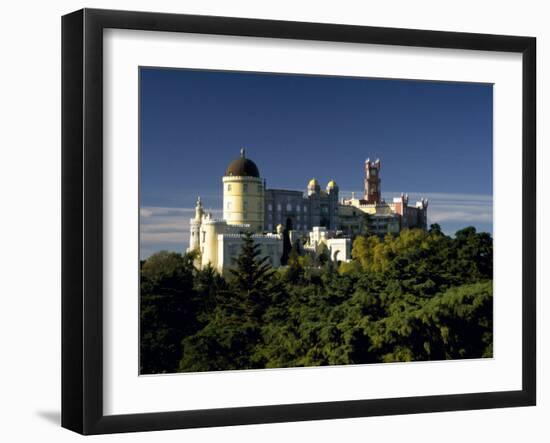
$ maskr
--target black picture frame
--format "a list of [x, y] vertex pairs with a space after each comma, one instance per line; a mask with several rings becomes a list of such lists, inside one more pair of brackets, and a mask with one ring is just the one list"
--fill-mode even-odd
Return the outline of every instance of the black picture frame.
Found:
[[[525, 37], [370, 27], [237, 18], [83, 9], [64, 16], [62, 20], [62, 426], [82, 434], [95, 434], [342, 418], [536, 405], [536, 86], [536, 38]], [[509, 52], [522, 54], [523, 75], [522, 120], [523, 221], [522, 293], [522, 390], [509, 391], [313, 403], [117, 415], [103, 415], [102, 275], [103, 257], [103, 186], [102, 181], [103, 139], [103, 30], [108, 28], [310, 40]]]

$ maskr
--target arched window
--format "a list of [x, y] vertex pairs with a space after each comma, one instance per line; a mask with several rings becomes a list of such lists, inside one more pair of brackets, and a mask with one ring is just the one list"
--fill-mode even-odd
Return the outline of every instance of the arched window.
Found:
[[287, 203], [286, 208], [287, 211], [292, 211], [292, 205], [289, 203]]

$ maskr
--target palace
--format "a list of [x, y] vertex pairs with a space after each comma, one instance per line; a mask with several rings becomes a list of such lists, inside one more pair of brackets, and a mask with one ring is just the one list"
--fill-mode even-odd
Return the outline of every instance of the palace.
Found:
[[356, 235], [368, 233], [378, 235], [395, 234], [404, 228], [426, 229], [428, 200], [423, 199], [412, 206], [408, 206], [408, 195], [404, 194], [387, 204], [381, 195], [380, 160], [365, 162], [364, 198], [339, 199], [339, 189], [335, 181], [331, 180], [323, 191], [315, 178], [310, 180], [305, 194], [300, 190], [267, 189], [265, 179], [261, 178], [257, 165], [245, 155], [245, 151], [241, 148], [241, 155], [229, 164], [222, 179], [223, 189], [223, 219], [214, 219], [211, 214], [205, 213], [199, 196], [194, 218], [190, 220], [190, 243], [188, 251], [199, 250], [199, 267], [210, 265], [220, 272], [230, 268], [241, 247], [243, 232], [251, 232], [254, 240], [260, 247], [261, 254], [275, 267], [284, 266], [292, 245], [301, 252], [317, 256], [325, 254], [328, 260], [336, 261], [350, 261], [352, 240]]
[[367, 159], [365, 165], [364, 195], [362, 199], [357, 199], [354, 195], [349, 199], [343, 199], [340, 206], [341, 219], [349, 219], [350, 210], [352, 214], [350, 221], [342, 223], [341, 229], [349, 233], [356, 233], [357, 225], [353, 223], [354, 217], [353, 212], [357, 209], [367, 215], [366, 225], [367, 231], [379, 235], [384, 235], [388, 233], [396, 234], [405, 228], [414, 228], [427, 229], [427, 214], [428, 200], [423, 198], [413, 206], [408, 205], [409, 199], [408, 194], [402, 194], [388, 203], [381, 197], [381, 182], [380, 175], [381, 163], [378, 158], [374, 163]]

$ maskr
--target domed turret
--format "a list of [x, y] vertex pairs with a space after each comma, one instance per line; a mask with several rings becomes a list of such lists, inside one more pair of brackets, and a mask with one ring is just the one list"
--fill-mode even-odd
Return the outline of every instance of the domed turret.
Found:
[[260, 177], [259, 169], [255, 163], [251, 160], [245, 157], [245, 150], [243, 147], [240, 152], [240, 158], [233, 160], [228, 166], [225, 173], [225, 176], [259, 177]]
[[230, 225], [249, 225], [249, 229], [253, 232], [262, 232], [264, 227], [264, 187], [261, 180], [258, 168], [253, 161], [245, 157], [245, 150], [241, 149], [240, 158], [232, 161], [227, 168], [223, 180], [223, 218]]
[[312, 178], [309, 182], [307, 187], [308, 195], [311, 195], [315, 193], [319, 193], [320, 191], [320, 186], [318, 181], [314, 178]]
[[332, 180], [328, 182], [327, 187], [327, 191], [338, 188], [338, 187], [335, 181], [333, 180]]

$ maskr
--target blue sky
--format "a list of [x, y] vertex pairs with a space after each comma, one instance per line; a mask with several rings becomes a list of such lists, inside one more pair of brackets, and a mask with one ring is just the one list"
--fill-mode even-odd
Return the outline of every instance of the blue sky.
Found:
[[305, 189], [308, 179], [316, 177], [323, 187], [330, 179], [336, 180], [344, 197], [354, 191], [360, 194], [363, 184], [363, 163], [367, 157], [381, 159], [382, 194], [388, 200], [406, 191], [412, 199], [424, 197], [430, 198], [429, 223], [438, 222], [449, 235], [461, 227], [472, 225], [480, 230], [492, 232], [492, 85], [480, 84], [357, 78], [148, 68], [140, 68], [140, 161], [141, 254], [143, 258], [160, 249], [182, 251], [188, 246], [188, 218], [192, 215], [195, 198], [200, 195], [206, 207], [218, 215], [221, 208], [221, 177], [228, 163], [239, 155], [239, 149], [245, 146], [248, 156], [256, 162], [269, 188]]

